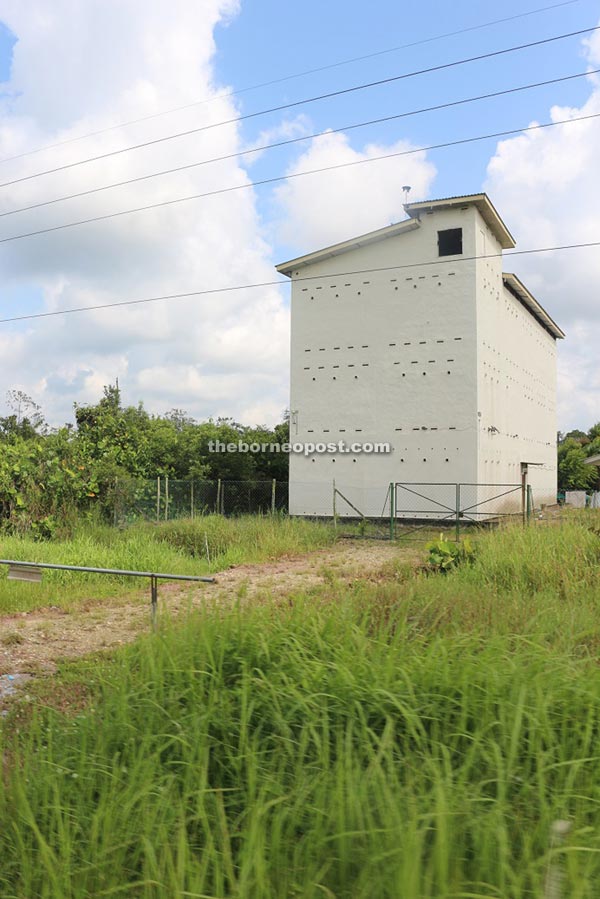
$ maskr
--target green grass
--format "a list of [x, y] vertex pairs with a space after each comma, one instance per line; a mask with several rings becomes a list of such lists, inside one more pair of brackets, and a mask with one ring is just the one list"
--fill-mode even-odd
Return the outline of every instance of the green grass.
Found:
[[[78, 899], [117, 895], [137, 899], [323, 899], [542, 899], [549, 866], [562, 869], [565, 899], [595, 899], [600, 879], [600, 560], [599, 514], [592, 513], [558, 527], [510, 528], [478, 537], [476, 562], [445, 575], [425, 576], [398, 562], [381, 581], [356, 581], [350, 588], [333, 578], [321, 590], [260, 604], [199, 611], [175, 627], [164, 619], [158, 632], [115, 654], [65, 666], [57, 683], [29, 691], [53, 702], [16, 705], [3, 730], [4, 777], [0, 782], [0, 895], [5, 899]], [[551, 826], [557, 819], [568, 819], [573, 826], [564, 847], [550, 845]]]
[[[332, 529], [326, 525], [283, 517], [257, 516], [229, 519], [213, 515], [193, 520], [136, 525], [122, 531], [106, 526], [83, 525], [71, 540], [41, 541], [25, 537], [0, 535], [0, 557], [6, 559], [180, 574], [205, 575], [241, 563], [260, 562], [327, 546], [335, 540]], [[48, 571], [43, 574], [43, 584], [35, 586], [6, 580], [7, 571], [4, 566], [0, 574], [0, 615], [52, 605], [69, 608], [85, 598], [100, 599], [140, 588], [140, 582], [130, 578]]]

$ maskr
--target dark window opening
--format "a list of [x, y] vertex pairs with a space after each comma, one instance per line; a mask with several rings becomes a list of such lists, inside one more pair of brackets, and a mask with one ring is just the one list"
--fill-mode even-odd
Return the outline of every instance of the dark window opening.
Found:
[[438, 231], [438, 252], [439, 256], [459, 255], [463, 253], [462, 244], [462, 228], [455, 228]]

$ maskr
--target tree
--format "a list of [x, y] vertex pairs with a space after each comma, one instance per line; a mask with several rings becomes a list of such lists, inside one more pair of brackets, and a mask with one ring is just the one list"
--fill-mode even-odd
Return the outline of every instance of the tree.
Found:
[[584, 464], [587, 454], [585, 450], [577, 440], [572, 438], [567, 438], [558, 446], [558, 486], [560, 490], [586, 490], [591, 488], [597, 479], [597, 471], [594, 466]]

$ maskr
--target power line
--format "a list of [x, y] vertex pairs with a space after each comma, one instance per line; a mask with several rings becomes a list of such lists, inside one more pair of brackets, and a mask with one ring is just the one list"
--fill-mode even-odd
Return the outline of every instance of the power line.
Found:
[[381, 155], [289, 174], [221, 188], [215, 190], [157, 202], [137, 207], [92, 217], [6, 237], [0, 239], [0, 245], [18, 240], [55, 232], [96, 222], [108, 220], [139, 212], [176, 205], [180, 203], [285, 181], [297, 178], [410, 155], [477, 142], [484, 140], [501, 137], [594, 119], [600, 118], [600, 113], [593, 114], [492, 133]]
[[310, 140], [330, 134], [334, 134], [401, 119], [428, 112], [438, 111], [474, 102], [568, 81], [600, 73], [600, 69], [596, 69], [503, 90], [457, 100], [348, 125], [315, 133], [266, 144], [238, 152], [211, 158], [132, 178], [58, 197], [10, 210], [0, 212], [1, 218], [66, 201], [79, 198], [108, 190], [191, 169], [216, 162], [220, 162], [263, 151]]
[[[168, 300], [181, 299], [232, 292], [242, 290], [280, 286], [292, 283], [289, 279], [279, 279], [269, 281], [205, 289], [109, 303], [55, 310], [42, 313], [32, 313], [0, 320], [0, 324], [72, 314], [113, 308], [146, 304]], [[579, 248], [600, 247], [600, 240], [596, 241], [510, 251], [504, 254], [487, 254], [465, 257], [451, 260], [443, 258], [424, 262], [411, 263], [349, 271], [333, 272], [317, 275], [294, 278], [293, 283], [330, 279], [334, 277], [373, 274], [384, 272], [435, 266], [454, 265], [486, 259], [500, 259], [508, 257], [567, 250]]]
[[438, 65], [330, 92], [246, 114], [238, 117], [182, 131], [90, 157], [0, 183], [0, 189], [43, 176], [60, 172], [82, 165], [98, 161], [128, 152], [231, 124], [236, 124], [249, 119], [339, 96], [345, 95], [429, 73], [436, 72], [534, 47], [546, 45], [558, 41], [600, 30], [599, 25], [547, 38]]
[[238, 95], [332, 69], [410, 48], [494, 26], [574, 4], [581, 0], [564, 0], [558, 3], [495, 20], [418, 40], [310, 69], [231, 91], [223, 92], [207, 98], [144, 116], [91, 132], [1, 159], [0, 164], [43, 152], [132, 125], [138, 124], [177, 112], [183, 111], [218, 100]]

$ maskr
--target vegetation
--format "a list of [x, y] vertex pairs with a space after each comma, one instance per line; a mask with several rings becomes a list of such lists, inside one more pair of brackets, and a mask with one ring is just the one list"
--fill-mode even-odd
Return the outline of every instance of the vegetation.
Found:
[[116, 485], [120, 479], [154, 479], [158, 477], [242, 480], [272, 478], [287, 480], [287, 455], [280, 453], [209, 453], [209, 442], [285, 443], [288, 439], [289, 426], [286, 421], [272, 429], [245, 427], [229, 419], [197, 423], [180, 410], [173, 410], [164, 416], [150, 416], [142, 406], [123, 408], [118, 387], [109, 385], [97, 405], [75, 407], [76, 428], [68, 425], [53, 431], [47, 427], [38, 406], [25, 394], [13, 391], [8, 395], [13, 414], [0, 419], [0, 527], [18, 533], [29, 533], [43, 538], [70, 534], [81, 515], [112, 518]]
[[447, 573], [459, 565], [465, 562], [473, 562], [475, 555], [475, 551], [471, 541], [468, 537], [459, 542], [452, 542], [441, 534], [438, 539], [430, 542], [425, 546], [429, 553], [427, 562], [430, 569], [440, 573]]
[[[568, 899], [593, 899], [600, 876], [600, 670], [597, 663], [600, 642], [599, 515], [593, 512], [569, 516], [557, 526], [512, 527], [478, 537], [475, 559], [438, 578], [395, 564], [381, 577], [347, 585], [333, 578], [319, 591], [195, 615], [113, 655], [63, 668], [63, 693], [74, 698], [70, 709], [15, 707], [4, 731], [4, 777], [0, 782], [0, 892], [1, 896], [76, 899], [105, 896], [175, 899], [186, 897], [395, 899], [399, 896], [514, 899], [542, 896], [549, 868], [561, 868]], [[558, 819], [569, 819], [573, 828], [563, 848], [550, 844], [551, 825]]]
[[[0, 535], [0, 558], [27, 561], [181, 574], [204, 575], [244, 562], [259, 562], [291, 554], [306, 552], [332, 543], [333, 531], [327, 526], [281, 516], [249, 516], [232, 519], [210, 514], [197, 520], [135, 525], [123, 531], [104, 525], [80, 525], [69, 539], [41, 542], [30, 536]], [[69, 609], [83, 598], [101, 598], [140, 588], [140, 582], [128, 578], [60, 571], [45, 571], [42, 585], [35, 586], [7, 580], [6, 566], [0, 573], [0, 615], [51, 605]]]
[[585, 464], [585, 459], [590, 456], [600, 454], [600, 421], [586, 433], [579, 430], [570, 431], [565, 435], [559, 432], [558, 437], [558, 490], [579, 490], [600, 489], [600, 468]]

